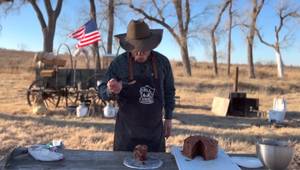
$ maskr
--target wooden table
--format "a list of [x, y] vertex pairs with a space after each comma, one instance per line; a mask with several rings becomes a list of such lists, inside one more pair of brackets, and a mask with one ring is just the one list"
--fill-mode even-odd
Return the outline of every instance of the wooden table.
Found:
[[[9, 160], [10, 166], [3, 169], [12, 170], [43, 170], [47, 169], [60, 170], [64, 169], [73, 170], [77, 170], [81, 169], [88, 170], [100, 169], [119, 170], [130, 170], [130, 168], [125, 167], [123, 164], [123, 160], [126, 156], [130, 156], [133, 154], [130, 152], [123, 152], [101, 151], [74, 150], [65, 150], [64, 155], [65, 159], [61, 161], [51, 162], [43, 162], [34, 160], [29, 154], [25, 154], [17, 156]], [[178, 170], [176, 162], [173, 156], [169, 153], [150, 153], [157, 157], [163, 161], [163, 165], [157, 170]], [[230, 154], [228, 155], [241, 156], [254, 156], [247, 154]], [[2, 159], [2, 163], [0, 160], [0, 169], [4, 167], [5, 162]], [[240, 168], [243, 170], [248, 170], [245, 168]]]
[[[5, 169], [14, 170], [30, 170], [52, 169], [59, 170], [65, 169], [72, 170], [93, 170], [97, 169], [120, 170], [129, 170], [130, 168], [125, 167], [123, 164], [123, 160], [126, 156], [130, 156], [133, 154], [130, 152], [123, 152], [101, 151], [74, 150], [65, 150], [64, 155], [65, 159], [61, 161], [51, 162], [43, 162], [34, 160], [29, 154], [20, 155], [11, 160], [11, 166]], [[174, 157], [168, 153], [148, 153], [157, 157], [163, 161], [163, 165], [157, 170], [178, 170]]]

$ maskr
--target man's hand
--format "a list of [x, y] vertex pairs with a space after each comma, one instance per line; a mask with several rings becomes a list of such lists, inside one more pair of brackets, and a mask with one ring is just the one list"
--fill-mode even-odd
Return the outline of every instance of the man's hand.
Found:
[[164, 124], [164, 134], [167, 139], [170, 135], [171, 136], [172, 123], [172, 119], [165, 119]]
[[117, 79], [110, 79], [107, 84], [107, 87], [109, 91], [110, 92], [114, 94], [119, 94], [122, 89], [122, 82], [120, 81], [115, 80]]

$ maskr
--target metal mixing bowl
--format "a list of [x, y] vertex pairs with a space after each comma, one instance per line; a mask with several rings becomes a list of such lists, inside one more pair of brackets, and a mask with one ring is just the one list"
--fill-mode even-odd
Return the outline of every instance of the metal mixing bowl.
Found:
[[261, 160], [266, 167], [272, 170], [281, 170], [286, 169], [290, 162], [293, 156], [293, 147], [289, 146], [288, 142], [286, 141], [280, 141], [271, 139], [268, 139], [257, 142], [256, 146], [256, 150], [258, 158]]

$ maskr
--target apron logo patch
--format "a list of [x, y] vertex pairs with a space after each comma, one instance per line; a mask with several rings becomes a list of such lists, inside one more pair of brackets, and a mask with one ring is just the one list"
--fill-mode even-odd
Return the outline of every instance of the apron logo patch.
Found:
[[154, 98], [155, 88], [152, 88], [148, 85], [145, 86], [140, 88], [139, 93], [140, 91], [140, 95], [139, 102], [143, 104], [150, 104], [154, 103]]

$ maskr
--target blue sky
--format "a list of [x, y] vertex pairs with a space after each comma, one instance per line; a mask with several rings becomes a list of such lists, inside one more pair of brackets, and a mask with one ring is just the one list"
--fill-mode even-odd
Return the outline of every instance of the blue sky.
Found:
[[[21, 49], [39, 51], [43, 49], [43, 40], [40, 25], [36, 15], [31, 5], [24, 5], [19, 11], [15, 11], [5, 16], [0, 16], [0, 22], [3, 28], [0, 33], [0, 48], [17, 49]], [[88, 9], [88, 1], [82, 1], [85, 3], [74, 3], [77, 1], [65, 0], [63, 6], [62, 11], [58, 19], [55, 39], [54, 44], [54, 49], [57, 49], [60, 43], [66, 43], [72, 46], [77, 42], [67, 37], [70, 30], [75, 29], [83, 24], [87, 21], [85, 16], [82, 16], [82, 9], [85, 5]], [[264, 7], [258, 21], [258, 26], [261, 30], [263, 35], [269, 42], [273, 42], [274, 28], [275, 25], [278, 21], [274, 12], [274, 4], [278, 2], [277, 0], [267, 0], [267, 3]], [[245, 38], [245, 34], [238, 28], [234, 28], [233, 33], [233, 46], [232, 63], [247, 63], [247, 51]], [[167, 30], [164, 30], [164, 34], [162, 42], [155, 50], [159, 51], [167, 56], [171, 59], [180, 60], [180, 50], [174, 39]], [[294, 33], [294, 41], [293, 45], [282, 51], [284, 63], [288, 65], [300, 65], [299, 52], [300, 54], [300, 31]], [[261, 62], [266, 63], [275, 62], [275, 56], [272, 49], [262, 44], [257, 40], [255, 44], [254, 55], [254, 62]], [[189, 50], [190, 56], [195, 56], [198, 61], [211, 61], [210, 57], [207, 50], [211, 50], [205, 47], [198, 41], [189, 41]], [[127, 25], [117, 20], [115, 31], [115, 34], [126, 32]], [[244, 4], [249, 4], [249, 0], [239, 0], [236, 4], [235, 9], [242, 9], [248, 6]], [[220, 44], [219, 49], [225, 50], [224, 47], [227, 40], [227, 36], [223, 36], [224, 42]], [[138, 18], [138, 15], [130, 14], [123, 20], [128, 21], [132, 18]], [[208, 17], [207, 20], [202, 20], [207, 24], [213, 22], [213, 17]], [[151, 28], [163, 28], [162, 26], [152, 23]], [[298, 25], [291, 25], [290, 27], [295, 29], [300, 26], [300, 21]], [[193, 11], [197, 11], [198, 6], [192, 6]], [[295, 5], [300, 5], [300, 1], [295, 0]], [[211, 2], [217, 3], [221, 0], [215, 0]], [[103, 38], [106, 39], [105, 34], [103, 34]], [[199, 5], [203, 5], [203, 1]]]

